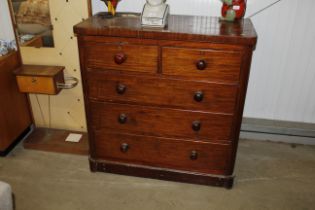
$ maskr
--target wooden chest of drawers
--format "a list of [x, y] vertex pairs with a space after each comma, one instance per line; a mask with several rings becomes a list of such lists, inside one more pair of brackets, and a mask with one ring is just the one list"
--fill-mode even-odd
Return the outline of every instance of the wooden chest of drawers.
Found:
[[101, 13], [75, 26], [74, 30], [78, 37], [90, 146], [90, 162], [91, 170], [153, 178], [227, 187], [232, 187], [234, 177], [233, 173], [251, 60], [257, 37], [250, 20], [244, 20], [237, 23], [221, 23], [218, 18], [185, 16], [171, 16], [166, 30], [142, 29], [138, 15], [119, 14], [114, 18], [108, 19]]

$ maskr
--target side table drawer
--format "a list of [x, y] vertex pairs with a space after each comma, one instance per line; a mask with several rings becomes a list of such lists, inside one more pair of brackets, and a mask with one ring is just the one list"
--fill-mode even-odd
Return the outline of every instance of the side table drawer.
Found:
[[237, 51], [231, 51], [203, 49], [176, 48], [174, 47], [164, 47], [162, 51], [162, 70], [163, 74], [167, 75], [180, 76], [186, 77], [192, 79], [197, 79], [209, 81], [214, 81], [234, 83], [238, 82], [239, 80], [241, 66], [242, 56], [241, 52]]
[[91, 125], [97, 130], [102, 130], [119, 131], [129, 133], [148, 135], [171, 137], [180, 137], [203, 141], [224, 140], [230, 140], [232, 126], [233, 116], [231, 115], [215, 114], [203, 112], [179, 110], [175, 109], [158, 108], [132, 105], [126, 105], [110, 103], [91, 102], [89, 106], [91, 111]]
[[238, 85], [228, 85], [212, 83], [206, 83], [162, 78], [158, 77], [138, 76], [133, 76], [122, 73], [113, 74], [105, 72], [89, 72], [87, 81], [89, 88], [89, 99], [108, 101], [123, 103], [132, 103], [144, 105], [154, 105], [177, 108], [182, 108], [192, 110], [199, 110], [220, 113], [234, 113], [238, 89]]
[[226, 173], [228, 162], [231, 152], [230, 145], [221, 144], [203, 143], [173, 139], [161, 138], [145, 136], [102, 132], [95, 132], [95, 157], [92, 158], [138, 164], [156, 167], [170, 168], [180, 170], [223, 175]]
[[51, 66], [31, 65], [24, 65], [15, 72], [17, 82], [20, 92], [28, 93], [56, 95], [62, 90], [57, 84], [64, 84], [65, 80], [64, 79], [64, 75], [63, 73], [64, 67], [60, 66]]
[[89, 43], [84, 49], [86, 58], [86, 67], [89, 68], [107, 69], [127, 71], [143, 72], [152, 73], [156, 73], [158, 68], [158, 46], [148, 45], [122, 44], [112, 43], [103, 43], [93, 44]]

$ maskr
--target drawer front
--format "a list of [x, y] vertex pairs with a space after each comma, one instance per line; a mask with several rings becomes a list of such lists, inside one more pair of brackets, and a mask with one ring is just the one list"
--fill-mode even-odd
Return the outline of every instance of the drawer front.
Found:
[[183, 48], [165, 47], [162, 51], [162, 70], [163, 74], [168, 75], [173, 75], [186, 77], [196, 79], [211, 81], [229, 82], [234, 83], [239, 81], [240, 71], [241, 65], [242, 55], [241, 51], [231, 51], [209, 50], [189, 49]]
[[17, 76], [17, 81], [19, 89], [21, 92], [30, 93], [52, 94], [56, 94], [61, 90], [58, 90], [54, 81], [52, 77], [41, 77], [33, 76], [35, 77], [29, 76]]
[[140, 104], [166, 106], [176, 108], [180, 108], [225, 113], [233, 113], [234, 111], [235, 104], [238, 87], [234, 85], [226, 85], [210, 83], [206, 83], [165, 79], [156, 77], [134, 76], [129, 76], [125, 74], [95, 73], [88, 73], [89, 97], [92, 99], [119, 102], [128, 102]]
[[91, 117], [91, 124], [95, 129], [99, 130], [103, 129], [107, 130], [149, 135], [171, 137], [181, 137], [203, 141], [220, 140], [229, 140], [230, 138], [233, 117], [230, 115], [215, 114], [200, 112], [196, 112], [180, 110], [148, 107], [131, 105], [126, 105], [95, 102], [90, 103]]
[[158, 66], [158, 46], [140, 45], [123, 44], [107, 43], [98, 44], [90, 44], [85, 47], [86, 65], [87, 69], [88, 68], [111, 69], [116, 70], [128, 71], [145, 72], [149, 72], [153, 73], [157, 72]]
[[230, 145], [206, 143], [202, 143], [189, 141], [143, 136], [102, 132], [95, 132], [95, 153], [96, 157], [93, 158], [143, 165], [144, 164], [149, 166], [167, 168], [188, 171], [217, 174], [224, 174], [227, 169], [229, 159], [231, 152]]

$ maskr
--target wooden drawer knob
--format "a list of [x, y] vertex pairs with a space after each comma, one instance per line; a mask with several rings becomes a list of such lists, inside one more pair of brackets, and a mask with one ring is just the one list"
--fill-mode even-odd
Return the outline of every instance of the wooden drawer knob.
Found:
[[199, 131], [201, 128], [201, 122], [199, 121], [194, 121], [192, 124], [192, 129], [195, 131]]
[[119, 65], [124, 63], [126, 61], [127, 57], [127, 55], [123, 53], [117, 53], [114, 57], [114, 59], [115, 63]]
[[38, 82], [37, 81], [37, 80], [34, 76], [31, 81], [32, 81], [33, 84]]
[[196, 66], [198, 70], [204, 70], [207, 66], [207, 64], [205, 60], [199, 60], [198, 62], [197, 60]]
[[126, 114], [120, 114], [118, 118], [118, 122], [121, 124], [125, 124], [127, 122], [127, 118]]
[[193, 160], [197, 160], [198, 158], [198, 152], [194, 150], [193, 150], [190, 155], [190, 159]]
[[194, 100], [197, 102], [201, 102], [203, 100], [204, 96], [203, 92], [201, 91], [197, 91], [194, 96]]
[[121, 152], [126, 153], [129, 149], [129, 145], [126, 143], [122, 143], [124, 144], [121, 144], [120, 148]]
[[121, 95], [125, 93], [127, 88], [126, 86], [122, 84], [118, 84], [116, 88], [116, 92]]

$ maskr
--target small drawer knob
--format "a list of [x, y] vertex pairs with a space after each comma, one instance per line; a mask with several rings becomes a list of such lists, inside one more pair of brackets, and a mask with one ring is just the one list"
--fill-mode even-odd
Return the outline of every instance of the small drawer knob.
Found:
[[118, 118], [118, 122], [121, 124], [125, 124], [127, 122], [127, 118], [126, 114], [120, 114]]
[[194, 100], [197, 102], [201, 102], [203, 100], [204, 96], [203, 92], [201, 91], [197, 91], [194, 96]]
[[125, 62], [127, 58], [126, 54], [122, 53], [117, 53], [114, 57], [114, 59], [115, 63], [119, 65], [124, 63]]
[[192, 129], [195, 131], [199, 131], [201, 128], [201, 122], [199, 121], [194, 121], [192, 124]]
[[126, 153], [129, 149], [129, 145], [126, 143], [122, 143], [124, 144], [121, 144], [120, 148], [121, 152]]
[[125, 93], [127, 88], [126, 86], [122, 84], [118, 84], [116, 88], [116, 92], [121, 95]]
[[193, 150], [190, 155], [190, 159], [193, 160], [197, 160], [198, 158], [198, 152], [194, 150]]
[[207, 64], [205, 60], [199, 60], [198, 62], [197, 60], [196, 66], [198, 70], [204, 70], [207, 66]]

